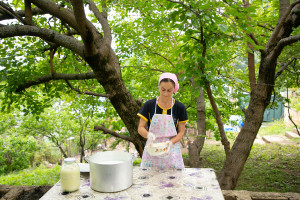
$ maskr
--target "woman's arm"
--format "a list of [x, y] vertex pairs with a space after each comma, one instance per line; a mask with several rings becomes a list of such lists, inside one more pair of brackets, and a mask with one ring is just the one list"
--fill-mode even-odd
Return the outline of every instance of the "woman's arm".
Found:
[[138, 129], [138, 132], [142, 137], [147, 138], [148, 134], [148, 132], [145, 127], [146, 127], [146, 122], [147, 124], [146, 120], [145, 120], [142, 118], [140, 118]]
[[170, 140], [173, 144], [177, 143], [178, 142], [183, 138], [185, 131], [185, 126], [186, 122], [182, 123], [179, 123], [178, 126], [178, 134]]

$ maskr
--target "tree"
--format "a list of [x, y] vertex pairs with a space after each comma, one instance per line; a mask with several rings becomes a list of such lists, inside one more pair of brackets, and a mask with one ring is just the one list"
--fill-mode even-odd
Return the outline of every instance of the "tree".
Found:
[[[59, 100], [57, 99], [52, 100], [54, 103], [53, 107], [47, 108], [44, 112], [39, 115], [35, 115], [29, 114], [20, 118], [19, 123], [18, 133], [27, 136], [33, 136], [42, 142], [45, 137], [54, 144], [65, 158], [77, 155], [77, 149], [80, 156], [80, 160], [82, 163], [85, 156], [85, 152], [89, 150], [94, 150], [104, 137], [103, 135], [96, 134], [91, 127], [95, 122], [95, 118], [97, 118], [97, 122], [103, 121], [100, 116], [93, 113], [97, 110], [96, 103], [97, 100], [90, 96], [86, 98], [79, 98], [73, 95], [69, 95], [68, 97], [62, 96]], [[74, 155], [71, 150], [71, 141], [74, 145], [72, 148]]]
[[[106, 94], [96, 94], [95, 92], [87, 91], [82, 92], [91, 95], [107, 97], [125, 124], [130, 133], [130, 136], [121, 136], [115, 132], [114, 134], [134, 144], [141, 156], [145, 141], [137, 132], [137, 128], [138, 118], [136, 114], [139, 108], [138, 102], [134, 100], [130, 93], [125, 86], [121, 76], [119, 62], [117, 57], [111, 46], [112, 38], [111, 32], [107, 18], [107, 8], [104, 2], [98, 4], [101, 9], [99, 10], [94, 2], [90, 0], [89, 5], [93, 15], [93, 19], [89, 21], [86, 17], [83, 1], [72, 1], [70, 5], [67, 1], [59, 1], [57, 4], [49, 0], [27, 1], [20, 7], [24, 9], [19, 11], [14, 10], [7, 4], [1, 3], [1, 9], [5, 14], [1, 14], [1, 20], [15, 18], [22, 24], [18, 24], [1, 26], [0, 31], [0, 38], [5, 38], [21, 36], [30, 36], [39, 37], [43, 41], [39, 41], [46, 50], [48, 50], [50, 55], [48, 69], [48, 73], [44, 71], [34, 76], [19, 77], [16, 83], [16, 76], [10, 77], [11, 74], [5, 74], [7, 80], [11, 78], [14, 86], [6, 90], [6, 97], [17, 98], [12, 92], [24, 92], [25, 89], [40, 84], [47, 84], [51, 81], [58, 80], [64, 80], [70, 89], [75, 89], [70, 82], [74, 80], [83, 80], [96, 79], [104, 90]], [[60, 69], [56, 64], [54, 56], [57, 51], [60, 53], [62, 49], [70, 50], [78, 56], [77, 60], [81, 63], [87, 62], [90, 68], [85, 68], [85, 71], [77, 74], [72, 73], [59, 73]], [[46, 14], [45, 13], [52, 15], [48, 22], [46, 18], [39, 19], [36, 15]], [[102, 27], [101, 31], [90, 21], [97, 21]], [[98, 125], [97, 129], [107, 132], [104, 127]], [[60, 71], [68, 72], [67, 68]], [[8, 46], [14, 46], [9, 41]], [[16, 8], [21, 5], [16, 3]], [[17, 68], [14, 73], [18, 74]], [[37, 102], [33, 101], [35, 107]], [[12, 66], [5, 66], [9, 69]]]
[[[277, 61], [285, 46], [298, 42], [300, 38], [300, 34], [296, 35], [291, 35], [293, 31], [300, 25], [300, 1], [295, 1], [287, 7], [283, 8], [283, 5], [289, 4], [289, 1], [281, 0], [280, 3], [280, 17], [276, 26], [264, 48], [259, 50], [261, 55], [257, 84], [251, 93], [249, 105], [245, 112], [245, 122], [230, 151], [231, 159], [228, 165], [224, 165], [219, 180], [223, 189], [231, 189], [235, 187], [239, 176], [250, 153], [254, 141], [263, 119], [263, 115], [266, 107], [270, 102], [272, 91], [273, 91], [277, 75], [281, 72], [280, 68], [276, 73]], [[250, 35], [256, 45], [262, 46], [254, 35]]]
[[[177, 37], [180, 43], [173, 53], [178, 60], [179, 53], [190, 58], [184, 60], [184, 65], [173, 65], [174, 71], [180, 74], [180, 79], [189, 81], [193, 77], [197, 85], [203, 87], [211, 102], [226, 151], [226, 161], [219, 177], [220, 186], [224, 189], [233, 189], [251, 150], [252, 145], [261, 124], [264, 111], [270, 100], [275, 83], [275, 79], [284, 69], [276, 71], [277, 61], [284, 47], [298, 41], [297, 28], [299, 24], [299, 1], [294, 1], [286, 11], [281, 17], [266, 45], [262, 45], [264, 39], [257, 39], [254, 31], [249, 31], [256, 19], [251, 18], [251, 26], [247, 26], [248, 21], [244, 14], [254, 14], [257, 8], [255, 0], [245, 11], [243, 4], [235, 1], [215, 1], [213, 5], [209, 2], [191, 1], [178, 1], [168, 0], [166, 8], [171, 12], [163, 12], [167, 15], [157, 22], [156, 27], [169, 20], [174, 23], [172, 27], [179, 31], [185, 31], [184, 35]], [[45, 93], [50, 94], [49, 89], [56, 87], [61, 90], [66, 86], [77, 92], [107, 97], [128, 129], [130, 136], [121, 135], [102, 126], [96, 127], [101, 130], [134, 143], [136, 148], [141, 155], [145, 141], [138, 135], [136, 126], [138, 122], [136, 114], [140, 105], [133, 97], [126, 87], [122, 76], [118, 58], [112, 48], [112, 38], [111, 31], [107, 18], [108, 7], [102, 2], [102, 9], [98, 9], [93, 2], [89, 0], [89, 5], [92, 11], [92, 18], [88, 20], [84, 10], [83, 1], [71, 1], [70, 5], [67, 1], [60, 1], [56, 3], [46, 0], [31, 0], [32, 5], [26, 1], [23, 11], [15, 11], [6, 5], [1, 3], [1, 10], [5, 10], [6, 14], [2, 15], [0, 19], [17, 18], [22, 25], [6, 25], [0, 27], [0, 38], [12, 38], [4, 40], [6, 45], [14, 47], [12, 40], [21, 40], [15, 36], [36, 36], [44, 40], [35, 42], [50, 51], [49, 65], [43, 61], [44, 70], [31, 69], [29, 64], [26, 69], [30, 69], [23, 73], [27, 75], [36, 72], [33, 80], [26, 76], [16, 76], [20, 62], [13, 63], [13, 67], [5, 65], [12, 68], [3, 74], [10, 84], [8, 88], [2, 86], [6, 91], [7, 106], [11, 100], [17, 100], [17, 95], [13, 92], [28, 90], [22, 94], [27, 96], [26, 100], [20, 96], [24, 103], [34, 102], [33, 110], [38, 108], [38, 102], [34, 100], [33, 85], [45, 84]], [[235, 52], [232, 48], [225, 49], [225, 45], [238, 49], [233, 43], [244, 42], [237, 38], [244, 32], [248, 33], [255, 50], [260, 50], [261, 58], [256, 85], [251, 93], [249, 106], [245, 111], [245, 121], [243, 127], [231, 149], [225, 134], [220, 112], [220, 105], [226, 105], [227, 100], [214, 91], [222, 93], [226, 90], [224, 84], [229, 83], [231, 78], [227, 68], [221, 65], [233, 57], [227, 52]], [[73, 58], [72, 51], [79, 56], [76, 61], [80, 64], [80, 74], [74, 74], [75, 70], [65, 66], [63, 70], [57, 67], [61, 64], [55, 60], [61, 55]], [[77, 84], [72, 80], [86, 80], [96, 79], [100, 86], [96, 90], [105, 92], [105, 94], [91, 92]], [[67, 84], [59, 82], [58, 86], [49, 87], [49, 80], [64, 80]], [[34, 14], [50, 14], [54, 18], [44, 19], [35, 18]], [[139, 55], [143, 54], [146, 50], [153, 50], [148, 46], [144, 46]], [[153, 16], [142, 16], [149, 21], [158, 13], [153, 11]], [[133, 48], [143, 37], [137, 37], [137, 42], [130, 41]], [[204, 53], [207, 45], [213, 47], [212, 51]], [[166, 36], [160, 36], [159, 39], [168, 38], [170, 30]], [[102, 29], [97, 28], [96, 21], [101, 24]], [[156, 45], [160, 40], [148, 42]], [[33, 64], [31, 58], [27, 58], [28, 63]], [[211, 34], [220, 40], [211, 39]], [[4, 62], [12, 59], [5, 57]], [[162, 10], [164, 7], [159, 5], [158, 9]], [[170, 59], [163, 59], [171, 64]], [[28, 41], [23, 41], [24, 47]], [[152, 53], [157, 55], [157, 51], [152, 51]], [[65, 73], [58, 73], [59, 69]], [[228, 78], [228, 80], [221, 78], [219, 76]], [[67, 60], [76, 65], [74, 61]], [[180, 67], [184, 67], [183, 73]], [[233, 16], [236, 21], [232, 21]], [[294, 30], [296, 34], [292, 35]]]

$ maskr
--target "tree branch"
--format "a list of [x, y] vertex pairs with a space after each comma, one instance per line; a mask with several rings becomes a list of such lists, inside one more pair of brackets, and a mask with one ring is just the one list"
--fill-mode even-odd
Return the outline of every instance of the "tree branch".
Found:
[[[39, 8], [36, 7], [31, 9], [33, 17], [35, 15], [41, 15], [49, 13]], [[15, 19], [15, 17], [7, 13], [0, 13], [0, 21], [4, 20]], [[15, 11], [14, 13], [21, 17], [25, 17], [25, 10], [18, 10], [20, 11]]]
[[294, 56], [290, 61], [284, 64], [278, 71], [275, 76], [275, 80], [279, 77], [288, 66], [295, 60], [297, 60]]
[[273, 28], [271, 25], [269, 25], [270, 27], [265, 26], [267, 25], [257, 24], [258, 27], [261, 27], [270, 31], [273, 31], [274, 30], [274, 26]]
[[104, 34], [104, 42], [110, 46], [111, 44], [112, 39], [111, 30], [107, 20], [107, 15], [105, 11], [104, 12], [103, 10], [101, 14], [95, 3], [91, 0], [89, 2], [90, 6], [90, 10], [93, 12], [97, 19], [100, 23], [102, 27]]
[[27, 25], [19, 26], [21, 25], [17, 25], [13, 26], [8, 26], [0, 27], [0, 38], [4, 38], [18, 36], [26, 36], [24, 35], [32, 36], [36, 36], [48, 41], [52, 42], [67, 48], [78, 54], [79, 56], [84, 57], [85, 53], [84, 51], [83, 44], [74, 38], [63, 34], [61, 34], [49, 29], [45, 29], [37, 27]]
[[28, 24], [26, 20], [25, 20], [13, 11], [13, 9], [9, 6], [2, 2], [0, 2], [0, 11], [1, 11], [8, 14], [9, 15], [10, 15], [14, 18], [21, 22], [23, 24], [29, 25]]
[[288, 102], [287, 100], [288, 106], [287, 105], [288, 109], [288, 116], [291, 122], [292, 122], [296, 129], [299, 136], [300, 136], [300, 133], [298, 129], [297, 124], [293, 121], [291, 116], [290, 113], [289, 97], [288, 94], [288, 86], [287, 88], [287, 96]]
[[88, 26], [92, 24], [90, 24], [88, 25], [85, 13], [83, 4], [83, 0], [72, 0], [73, 10], [77, 24], [78, 24], [79, 31], [83, 40], [88, 57], [89, 56], [91, 56], [95, 54], [96, 53], [96, 49], [94, 43], [94, 37], [93, 30], [92, 26]]
[[84, 91], [83, 93], [87, 95], [95, 96], [109, 98], [109, 95], [105, 94], [101, 94], [88, 91]]
[[133, 67], [134, 68], [139, 67], [148, 68], [149, 70], [156, 71], [164, 73], [166, 71], [158, 69], [150, 68], [147, 66], [121, 66], [122, 68], [129, 67]]
[[199, 17], [199, 13], [195, 11], [191, 8], [192, 7], [185, 4], [184, 5], [184, 1], [180, 2], [181, 1], [167, 0], [168, 1], [174, 3], [179, 4], [186, 8], [186, 9], [191, 11], [192, 12], [198, 17]]
[[[64, 8], [49, 0], [31, 0], [32, 3], [38, 7], [46, 11], [50, 14], [58, 18], [62, 21], [63, 24], [66, 24], [74, 29], [79, 33], [86, 32], [86, 37], [83, 35], [80, 36], [83, 38], [86, 49], [86, 54], [89, 55], [93, 54], [93, 56], [97, 49], [93, 46], [96, 45], [98, 49], [99, 48], [103, 47], [101, 40], [103, 37], [97, 30], [93, 24], [85, 18], [83, 11], [83, 4], [82, 0], [78, 1], [73, 0], [73, 5], [74, 13], [70, 10], [66, 8]], [[78, 25], [83, 23], [85, 26], [80, 28]], [[104, 57], [107, 56], [102, 52], [100, 52]], [[77, 17], [75, 18], [74, 12], [75, 14], [76, 12]], [[84, 16], [84, 20], [82, 23], [81, 19], [83, 19]]]
[[62, 74], [56, 73], [52, 75], [48, 75], [40, 77], [35, 80], [31, 81], [26, 82], [28, 83], [20, 84], [16, 90], [16, 92], [19, 92], [24, 90], [34, 85], [38, 85], [44, 83], [50, 82], [52, 80], [82, 80], [91, 79], [95, 79], [95, 74], [92, 72], [87, 72], [89, 73], [81, 74]]
[[49, 55], [50, 55], [50, 59], [49, 64], [50, 62], [50, 67], [51, 75], [54, 75], [56, 73], [54, 67], [53, 61], [55, 53], [57, 49], [56, 47], [52, 49], [51, 48]]
[[79, 32], [79, 28], [76, 22], [75, 17], [72, 11], [70, 11], [70, 10], [57, 5], [57, 4], [49, 0], [31, 0], [32, 3], [41, 9], [50, 14], [60, 19], [62, 22], [67, 24]]
[[278, 46], [282, 45], [285, 46], [289, 45], [293, 43], [298, 42], [300, 41], [300, 34], [296, 35], [294, 35], [287, 38], [282, 39], [278, 42]]
[[34, 25], [33, 21], [32, 20], [32, 13], [31, 4], [30, 0], [24, 0], [25, 4], [25, 20], [28, 24], [29, 25]]
[[101, 94], [88, 91], [85, 91], [83, 92], [78, 89], [74, 88], [68, 80], [65, 80], [67, 84], [71, 89], [72, 90], [78, 92], [80, 94], [84, 94], [93, 96], [104, 97], [109, 98], [109, 95], [105, 94]]
[[108, 129], [107, 129], [103, 126], [96, 126], [95, 124], [94, 129], [95, 131], [99, 131], [99, 130], [103, 131], [104, 134], [109, 134], [118, 138], [120, 138], [127, 141], [132, 142], [134, 141], [129, 137], [124, 135], [122, 135], [117, 133]]
[[275, 29], [268, 42], [265, 49], [269, 49], [269, 48], [275, 41], [278, 36], [279, 33], [287, 18], [290, 14], [290, 13], [294, 6], [300, 3], [300, 0], [294, 2], [287, 8], [286, 12], [280, 20], [275, 28]]
[[143, 46], [147, 49], [151, 51], [152, 53], [161, 57], [171, 64], [175, 69], [175, 66], [169, 59], [162, 55], [152, 50], [148, 47], [146, 45], [142, 44], [142, 46]]
[[293, 43], [298, 42], [300, 41], [300, 34], [292, 36], [285, 38], [281, 39], [278, 43], [277, 45], [274, 49], [274, 55], [281, 51], [284, 47]]
[[[228, 140], [224, 129], [224, 125], [222, 121], [221, 116], [219, 112], [218, 108], [213, 96], [211, 89], [210, 83], [206, 80], [205, 82], [207, 94], [209, 98], [211, 105], [215, 114], [215, 116], [218, 127], [221, 137], [221, 143], [223, 144], [226, 157], [225, 163], [226, 162], [228, 166], [230, 166], [231, 158], [230, 146], [230, 142]], [[204, 72], [202, 68], [202, 73]]]
[[254, 42], [256, 45], [262, 46], [256, 38], [253, 33], [249, 33], [251, 34], [247, 34], [249, 38], [251, 38]]

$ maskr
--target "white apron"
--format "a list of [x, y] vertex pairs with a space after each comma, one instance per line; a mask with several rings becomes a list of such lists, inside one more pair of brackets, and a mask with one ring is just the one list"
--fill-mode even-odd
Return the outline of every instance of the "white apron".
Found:
[[[152, 156], [147, 152], [146, 147], [144, 150], [141, 163], [141, 167], [148, 167], [171, 168], [175, 168], [180, 169], [184, 168], [184, 165], [180, 148], [180, 145], [178, 141], [177, 143], [173, 144], [168, 155], [164, 156]], [[149, 132], [151, 132], [156, 136], [156, 140], [153, 142], [156, 143], [165, 142], [170, 140], [173, 136], [177, 135], [177, 132], [174, 123], [172, 115], [172, 108], [171, 109], [171, 115], [160, 114], [156, 114], [156, 106], [157, 102], [156, 101], [155, 107], [155, 111], [154, 115], [150, 124]], [[173, 108], [173, 97], [172, 99], [172, 106]]]

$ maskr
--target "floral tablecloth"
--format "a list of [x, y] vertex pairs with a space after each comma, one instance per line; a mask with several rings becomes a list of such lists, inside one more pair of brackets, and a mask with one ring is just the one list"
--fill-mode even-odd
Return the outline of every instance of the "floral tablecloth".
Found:
[[167, 170], [163, 170], [155, 168], [148, 168], [134, 167], [133, 172], [133, 185], [129, 188], [123, 191], [114, 193], [103, 193], [95, 191], [90, 188], [90, 184], [88, 176], [81, 178], [81, 185], [78, 191], [70, 193], [62, 192], [59, 182], [52, 187], [40, 200], [59, 200], [70, 199], [79, 200], [83, 199], [87, 200], [91, 199], [96, 200], [126, 200], [130, 199], [135, 200], [186, 200], [224, 200], [219, 184], [218, 184], [214, 170], [209, 168], [186, 168], [181, 170], [177, 169]]

